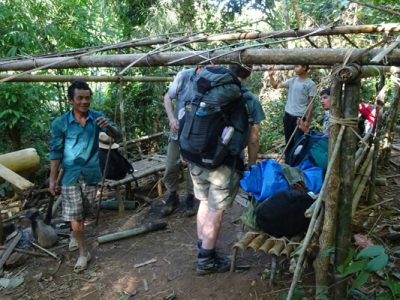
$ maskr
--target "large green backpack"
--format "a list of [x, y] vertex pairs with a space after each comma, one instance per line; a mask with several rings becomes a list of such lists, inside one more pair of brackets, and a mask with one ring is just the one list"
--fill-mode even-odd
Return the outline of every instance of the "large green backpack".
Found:
[[241, 152], [247, 143], [249, 128], [249, 123], [248, 110], [243, 95], [243, 91], [239, 80], [226, 68], [219, 66], [209, 66], [203, 68], [195, 78], [191, 86], [190, 99], [187, 99], [185, 105], [185, 115], [180, 121], [180, 128], [179, 141], [181, 154], [185, 160], [209, 169], [214, 169], [224, 164], [234, 166], [239, 169], [243, 167], [243, 162], [240, 157]]

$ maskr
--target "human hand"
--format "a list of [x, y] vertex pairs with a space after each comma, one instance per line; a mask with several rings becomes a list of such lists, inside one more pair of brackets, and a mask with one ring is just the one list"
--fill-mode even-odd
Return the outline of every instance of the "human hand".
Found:
[[57, 184], [56, 184], [55, 180], [51, 180], [50, 178], [49, 185], [49, 189], [50, 193], [54, 196], [60, 194], [61, 192], [61, 186], [60, 186]]
[[174, 118], [172, 120], [171, 119], [169, 123], [170, 129], [172, 134], [178, 134], [179, 126], [178, 120]]
[[268, 69], [268, 73], [269, 77], [272, 77], [275, 73], [274, 66], [269, 66]]
[[96, 119], [96, 124], [101, 128], [105, 128], [109, 126], [110, 125], [107, 119], [101, 116]]
[[309, 132], [310, 128], [310, 125], [308, 121], [301, 118], [298, 118], [297, 121], [298, 128], [305, 133]]

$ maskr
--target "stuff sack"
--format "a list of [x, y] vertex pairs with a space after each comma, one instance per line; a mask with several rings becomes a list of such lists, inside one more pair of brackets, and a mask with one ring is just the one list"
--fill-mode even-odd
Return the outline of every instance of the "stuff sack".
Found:
[[328, 161], [328, 136], [322, 133], [314, 131], [312, 131], [303, 135], [297, 140], [288, 157], [287, 164], [294, 167], [300, 165], [303, 161], [308, 160], [315, 165], [322, 168], [324, 170], [326, 170]]
[[310, 206], [313, 202], [313, 199], [306, 193], [294, 189], [292, 190], [282, 191], [274, 194], [259, 205], [256, 209], [256, 223], [259, 228], [265, 232], [275, 237], [280, 237], [284, 236], [289, 238], [297, 234], [302, 233], [307, 229], [310, 219], [305, 217], [304, 213]]
[[[105, 176], [106, 179], [117, 180], [123, 179], [127, 174], [133, 174], [134, 170], [133, 167], [125, 157], [116, 149], [111, 149], [110, 152], [109, 161], [106, 175]], [[108, 149], [99, 148], [99, 160], [102, 173], [104, 174], [104, 170], [106, 162], [107, 157]]]
[[180, 119], [179, 141], [181, 154], [184, 159], [190, 162], [208, 169], [214, 169], [223, 164], [234, 166], [239, 169], [243, 169], [243, 162], [240, 157], [241, 152], [247, 142], [249, 127], [249, 120], [245, 100], [242, 96], [243, 93], [240, 82], [229, 70], [223, 67], [215, 66], [209, 66], [203, 68], [197, 75], [192, 83], [190, 97], [192, 98], [186, 100], [184, 117]]

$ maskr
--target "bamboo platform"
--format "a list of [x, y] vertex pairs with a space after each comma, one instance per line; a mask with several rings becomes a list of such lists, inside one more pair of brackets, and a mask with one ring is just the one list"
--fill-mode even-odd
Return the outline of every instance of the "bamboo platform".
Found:
[[276, 270], [277, 262], [278, 257], [286, 258], [290, 258], [291, 255], [295, 250], [300, 243], [302, 236], [298, 235], [294, 236], [290, 240], [286, 238], [276, 238], [269, 235], [265, 233], [251, 232], [247, 232], [240, 240], [233, 245], [232, 250], [232, 260], [230, 272], [234, 272], [236, 268], [236, 264], [237, 256], [239, 250], [244, 251], [250, 249], [256, 252], [263, 252], [270, 255], [272, 261], [271, 265], [270, 286], [272, 283], [274, 278], [274, 274]]

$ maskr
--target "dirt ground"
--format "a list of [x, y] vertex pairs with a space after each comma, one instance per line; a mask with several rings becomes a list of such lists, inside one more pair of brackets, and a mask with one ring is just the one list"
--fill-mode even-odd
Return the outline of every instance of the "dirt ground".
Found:
[[[240, 273], [228, 273], [197, 276], [195, 272], [196, 262], [196, 217], [187, 218], [182, 215], [184, 210], [180, 209], [164, 220], [168, 222], [167, 229], [100, 245], [96, 241], [97, 236], [130, 228], [157, 219], [161, 201], [156, 198], [152, 206], [143, 207], [133, 211], [128, 211], [124, 217], [119, 217], [116, 211], [102, 211], [99, 227], [94, 226], [93, 221], [87, 223], [87, 234], [92, 258], [88, 270], [81, 274], [72, 273], [78, 252], [68, 252], [67, 239], [61, 241], [54, 251], [63, 259], [59, 262], [52, 258], [28, 256], [26, 261], [19, 267], [6, 271], [6, 275], [24, 275], [24, 283], [16, 289], [0, 289], [0, 299], [182, 299], [281, 299], [290, 284], [291, 277], [286, 268], [278, 275], [273, 286], [269, 288], [268, 279], [263, 278], [263, 271], [270, 266], [268, 255], [250, 250], [239, 252], [238, 265], [251, 267]], [[394, 151], [391, 165], [380, 169], [379, 176], [391, 176], [387, 186], [378, 187], [376, 203], [387, 200], [391, 200], [356, 215], [355, 233], [368, 234], [371, 240], [378, 244], [383, 244], [388, 248], [398, 247], [398, 242], [385, 240], [385, 236], [388, 232], [388, 224], [399, 224], [400, 216], [400, 207], [398, 195], [400, 194], [400, 177], [396, 177], [400, 164], [400, 152]], [[226, 212], [218, 245], [218, 251], [229, 254], [232, 246], [242, 232], [242, 226], [238, 220], [243, 209], [238, 203], [234, 203], [233, 207]], [[299, 285], [311, 293], [313, 273], [311, 268], [305, 272]], [[152, 259], [156, 261], [138, 268], [134, 266]], [[361, 208], [371, 205], [361, 202]]]

